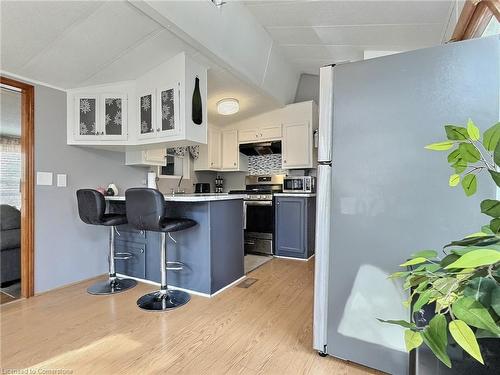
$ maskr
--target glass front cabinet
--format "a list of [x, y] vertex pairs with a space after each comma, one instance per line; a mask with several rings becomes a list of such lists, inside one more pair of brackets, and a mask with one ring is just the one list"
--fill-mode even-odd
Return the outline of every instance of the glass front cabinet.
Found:
[[75, 128], [75, 139], [84, 140], [127, 140], [127, 96], [119, 93], [107, 93], [96, 95], [81, 95], [75, 96], [75, 109], [77, 130]]
[[180, 120], [179, 116], [180, 110], [180, 83], [176, 83], [167, 85], [154, 89], [147, 90], [139, 94], [137, 98], [139, 129], [139, 138], [146, 139], [160, 137], [166, 137], [179, 134], [181, 130]]

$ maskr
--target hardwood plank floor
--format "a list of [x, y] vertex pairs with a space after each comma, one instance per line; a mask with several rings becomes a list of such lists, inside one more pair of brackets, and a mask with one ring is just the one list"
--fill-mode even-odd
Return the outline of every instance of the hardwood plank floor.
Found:
[[156, 374], [339, 374], [346, 375], [379, 374], [375, 371], [330, 357], [322, 358], [312, 349], [313, 262], [274, 259], [250, 274], [257, 282], [247, 289], [234, 287], [210, 299], [194, 296], [186, 306], [166, 313], [144, 312], [136, 307], [137, 298], [155, 288], [151, 285], [141, 284], [129, 291], [113, 296], [93, 296], [86, 293], [86, 287], [94, 281], [87, 281], [1, 307], [1, 369], [23, 368], [68, 369], [74, 374]]

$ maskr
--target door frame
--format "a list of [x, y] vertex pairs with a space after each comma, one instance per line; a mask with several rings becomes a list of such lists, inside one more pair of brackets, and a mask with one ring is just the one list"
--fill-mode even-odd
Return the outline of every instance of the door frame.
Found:
[[23, 82], [0, 76], [0, 83], [9, 86], [17, 88], [21, 90], [21, 296], [27, 298], [34, 295], [34, 191], [34, 86]]

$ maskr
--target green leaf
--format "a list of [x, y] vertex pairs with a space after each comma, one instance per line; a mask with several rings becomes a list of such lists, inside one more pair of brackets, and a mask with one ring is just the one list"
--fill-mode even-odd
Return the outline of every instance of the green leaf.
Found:
[[460, 255], [454, 254], [450, 254], [445, 257], [444, 257], [440, 263], [441, 267], [445, 268], [445, 267], [459, 259]]
[[500, 332], [500, 328], [498, 327], [486, 308], [481, 303], [470, 297], [462, 297], [453, 303], [452, 307], [452, 311], [456, 318], [464, 321], [470, 326], [487, 330], [496, 334]]
[[415, 258], [422, 257], [428, 259], [433, 259], [437, 257], [437, 252], [433, 250], [423, 250], [412, 254], [411, 257], [411, 258]]
[[454, 174], [450, 176], [449, 181], [449, 186], [452, 187], [457, 186], [459, 184], [460, 180], [460, 175], [458, 174]]
[[423, 342], [422, 336], [421, 336], [420, 332], [413, 331], [408, 329], [409, 330], [405, 330], [404, 335], [406, 347], [407, 351], [409, 352], [414, 349], [420, 346]]
[[385, 320], [377, 318], [377, 320], [383, 323], [391, 324], [393, 325], [397, 325], [402, 327], [411, 329], [415, 329], [416, 327], [415, 323], [408, 322], [404, 320]]
[[474, 194], [477, 190], [477, 180], [476, 175], [472, 174], [467, 174], [462, 180], [462, 186], [466, 195], [466, 196], [470, 196]]
[[500, 187], [500, 173], [493, 170], [488, 169], [488, 171], [490, 174], [492, 178], [497, 186], [498, 187]]
[[497, 284], [495, 288], [492, 290], [491, 297], [491, 307], [495, 312], [496, 314], [500, 316], [500, 286]]
[[488, 226], [490, 225], [485, 225], [481, 227], [481, 231], [487, 234], [493, 234], [493, 233], [490, 227]]
[[499, 233], [500, 231], [500, 218], [495, 218], [490, 221], [490, 227], [493, 233]]
[[489, 235], [491, 233], [480, 232], [477, 232], [473, 233], [469, 235], [465, 236], [465, 239], [469, 238], [484, 237]]
[[481, 338], [500, 338], [500, 333], [496, 334], [493, 333], [487, 330], [481, 329], [477, 329], [475, 334], [476, 338], [480, 339]]
[[469, 143], [461, 143], [458, 149], [463, 160], [469, 162], [474, 163], [480, 160], [481, 156], [479, 150], [473, 145]]
[[480, 138], [480, 131], [478, 127], [477, 127], [471, 119], [469, 119], [467, 125], [467, 132], [470, 139], [474, 141], [478, 141]]
[[500, 146], [498, 142], [497, 144], [494, 151], [494, 161], [497, 166], [500, 166]]
[[481, 249], [479, 250], [475, 250], [468, 252], [460, 257], [459, 259], [449, 265], [445, 267], [445, 269], [456, 268], [473, 268], [481, 266], [494, 264], [500, 261], [500, 251], [489, 249]]
[[500, 122], [499, 122], [494, 125], [484, 132], [483, 143], [484, 146], [486, 150], [490, 151], [494, 151], [500, 139]]
[[473, 331], [466, 323], [460, 320], [454, 320], [449, 323], [449, 329], [450, 333], [456, 342], [468, 353], [474, 358], [482, 364], [484, 364], [480, 349]]
[[500, 217], [500, 201], [491, 199], [486, 199], [482, 201], [480, 205], [482, 213], [494, 218]]
[[389, 279], [392, 279], [404, 277], [408, 276], [411, 273], [408, 271], [398, 271], [400, 272], [395, 272], [388, 276]]
[[428, 327], [422, 332], [423, 340], [430, 349], [431, 349], [438, 359], [442, 361], [447, 367], [451, 368], [451, 362], [446, 350], [448, 342], [447, 337], [447, 331], [446, 327], [447, 325], [446, 318], [441, 314], [437, 314], [431, 320]]
[[468, 134], [468, 132], [466, 128], [452, 125], [445, 125], [445, 129], [447, 137], [450, 140], [467, 140]]
[[461, 240], [456, 241], [452, 241], [452, 242], [444, 246], [446, 249], [446, 247], [455, 246], [469, 246], [474, 245], [478, 246], [492, 244], [500, 241], [500, 239], [497, 239], [495, 236], [491, 235], [487, 235], [485, 236], [471, 237], [467, 237]]
[[441, 142], [430, 144], [424, 147], [426, 148], [426, 149], [438, 151], [444, 151], [449, 149], [456, 143], [452, 141], [443, 141], [445, 142]]
[[469, 164], [465, 161], [461, 159], [458, 159], [456, 162], [451, 165], [451, 167], [455, 169], [455, 171], [457, 174], [461, 173], [465, 171], [468, 165]]
[[418, 257], [413, 259], [412, 259], [400, 265], [402, 267], [404, 267], [418, 264], [426, 262], [428, 260], [424, 257]]
[[460, 158], [460, 151], [457, 149], [456, 149], [449, 154], [447, 159], [449, 163], [453, 163], [458, 161]]
[[433, 287], [439, 294], [443, 296], [446, 295], [455, 290], [459, 287], [459, 283], [456, 278], [452, 277], [443, 277], [445, 278], [440, 278], [434, 281], [433, 283]]
[[470, 280], [466, 285], [464, 289], [464, 294], [465, 296], [473, 298], [478, 301], [484, 306], [487, 307], [491, 306], [492, 300], [492, 293], [497, 286], [497, 282], [487, 277], [476, 277]]
[[415, 303], [413, 304], [412, 309], [413, 312], [419, 311], [420, 309], [428, 303], [432, 295], [432, 289], [430, 289], [418, 295], [419, 296]]

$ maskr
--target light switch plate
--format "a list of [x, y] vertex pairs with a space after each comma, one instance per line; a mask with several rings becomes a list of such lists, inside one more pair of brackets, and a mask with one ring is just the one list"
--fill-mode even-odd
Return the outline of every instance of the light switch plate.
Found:
[[57, 186], [60, 187], [66, 187], [67, 185], [67, 175], [65, 174], [57, 174]]
[[51, 186], [53, 183], [53, 173], [51, 172], [37, 172], [37, 173], [36, 177], [37, 185], [46, 185]]

